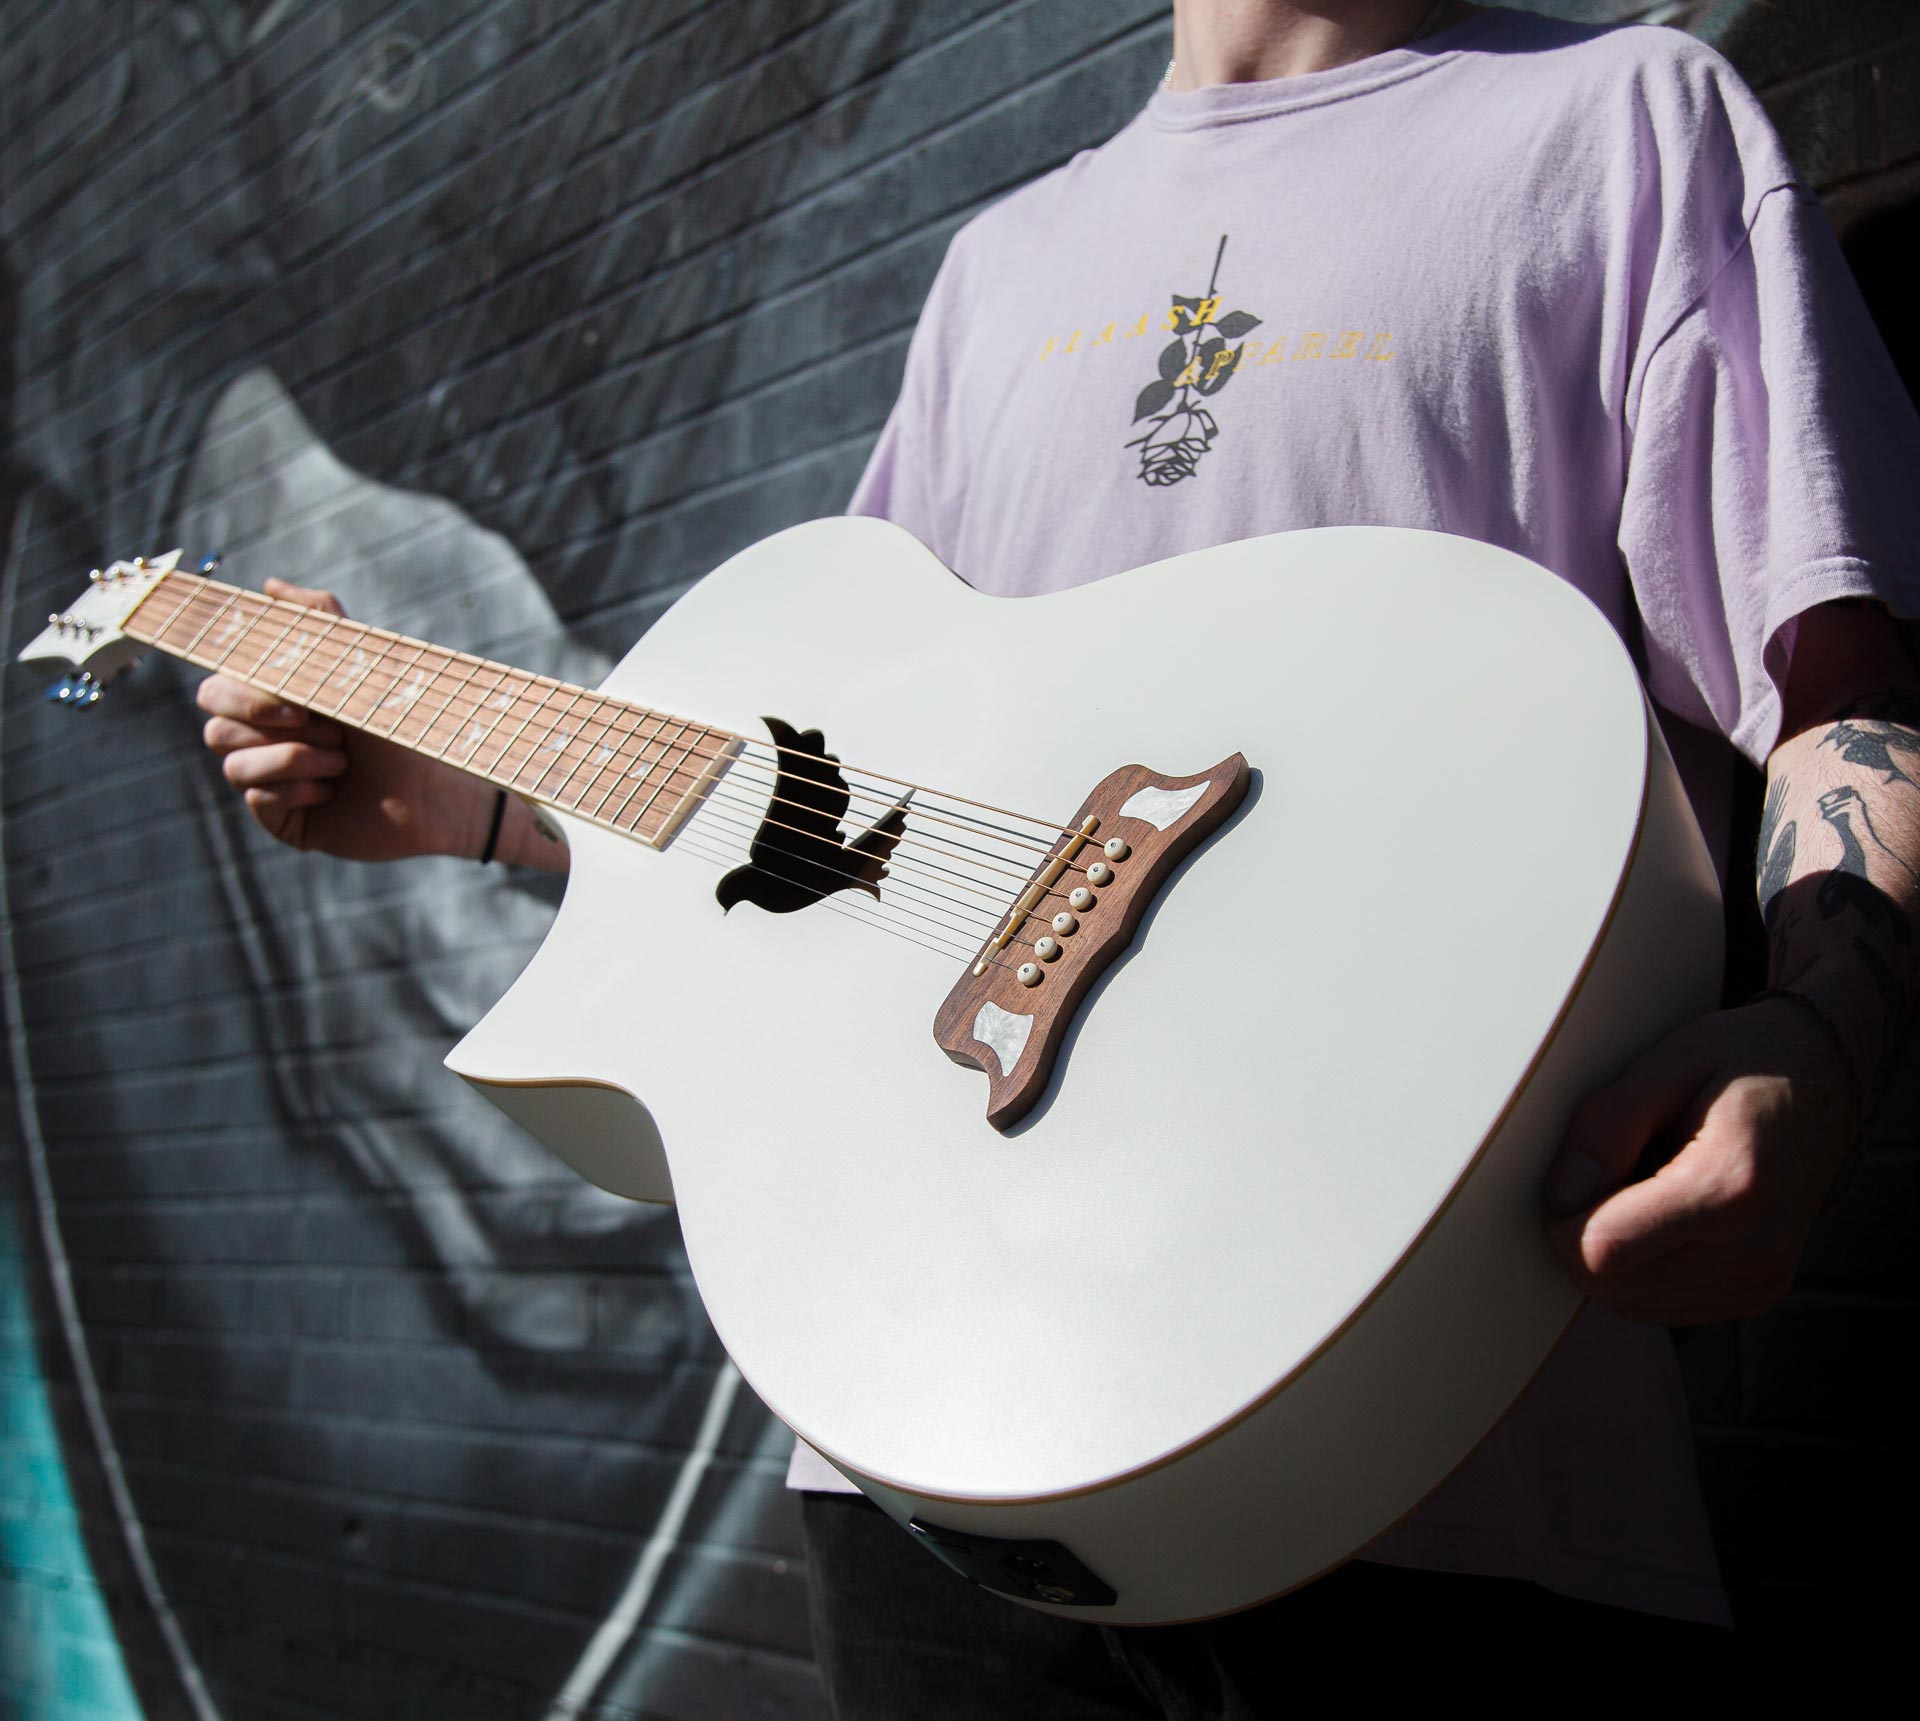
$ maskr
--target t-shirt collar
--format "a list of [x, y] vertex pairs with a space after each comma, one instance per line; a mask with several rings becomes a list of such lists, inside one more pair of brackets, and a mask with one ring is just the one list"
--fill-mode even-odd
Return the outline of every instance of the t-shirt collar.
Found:
[[1444, 63], [1503, 18], [1501, 10], [1489, 8], [1411, 44], [1338, 67], [1261, 82], [1210, 85], [1187, 92], [1158, 88], [1147, 104], [1145, 116], [1153, 125], [1166, 130], [1192, 130], [1247, 121], [1344, 100], [1421, 75]]

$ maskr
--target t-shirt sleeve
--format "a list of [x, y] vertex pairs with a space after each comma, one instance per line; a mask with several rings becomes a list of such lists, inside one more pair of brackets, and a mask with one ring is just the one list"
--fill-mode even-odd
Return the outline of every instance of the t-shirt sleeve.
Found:
[[846, 509], [849, 514], [883, 518], [909, 531], [951, 567], [959, 523], [959, 461], [952, 445], [950, 380], [956, 340], [960, 339], [958, 262], [951, 248], [934, 282], [910, 343], [900, 391]]
[[1628, 420], [1626, 480], [1619, 540], [1641, 617], [1650, 689], [1656, 700], [1688, 721], [1718, 730], [1758, 764], [1775, 744], [1798, 614], [1826, 600], [1868, 596], [1904, 617], [1920, 616], [1920, 425], [1822, 211], [1803, 187], [1783, 184], [1760, 197], [1742, 242], [1652, 346]]

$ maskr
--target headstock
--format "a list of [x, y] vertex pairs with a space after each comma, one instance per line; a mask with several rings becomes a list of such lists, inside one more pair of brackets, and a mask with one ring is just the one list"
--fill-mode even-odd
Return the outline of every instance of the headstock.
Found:
[[159, 558], [119, 561], [91, 573], [88, 585], [66, 610], [49, 615], [47, 625], [18, 655], [20, 662], [64, 662], [70, 670], [49, 688], [47, 696], [53, 702], [78, 708], [94, 704], [106, 682], [132, 662], [145, 647], [124, 633], [124, 624], [163, 576], [177, 568], [182, 552], [178, 548]]

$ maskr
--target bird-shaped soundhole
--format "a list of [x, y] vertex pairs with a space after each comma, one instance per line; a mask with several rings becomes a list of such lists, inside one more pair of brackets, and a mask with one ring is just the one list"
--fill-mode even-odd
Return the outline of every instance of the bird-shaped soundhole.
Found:
[[771, 913], [790, 913], [809, 906], [840, 890], [860, 890], [878, 899], [888, 861], [904, 830], [906, 807], [903, 799], [850, 842], [840, 832], [852, 797], [835, 756], [827, 752], [821, 730], [798, 731], [779, 718], [764, 718], [780, 759], [769, 808], [749, 849], [749, 862], [725, 874], [715, 889], [723, 910], [748, 901]]

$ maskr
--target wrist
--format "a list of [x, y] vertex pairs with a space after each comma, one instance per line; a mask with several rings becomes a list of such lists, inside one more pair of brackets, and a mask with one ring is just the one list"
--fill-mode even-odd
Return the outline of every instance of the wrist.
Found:
[[510, 792], [506, 798], [493, 858], [510, 865], [527, 866], [550, 872], [565, 872], [569, 865], [569, 850], [558, 825]]
[[1890, 1021], [1886, 993], [1852, 962], [1815, 961], [1796, 974], [1789, 985], [1777, 984], [1759, 996], [1777, 998], [1800, 1013], [1810, 1032], [1815, 1024], [1844, 1064], [1857, 1112], [1857, 1128], [1863, 1132], [1877, 1105], [1888, 1070], [1888, 1046], [1898, 1038], [1898, 1024]]
[[1839, 1201], [1851, 1186], [1863, 1153], [1865, 1129], [1871, 1110], [1871, 1099], [1850, 1039], [1818, 995], [1801, 987], [1768, 989], [1748, 1000], [1746, 1008], [1772, 1012], [1793, 1050], [1788, 1059], [1796, 1105], [1814, 1119], [1825, 1120], [1817, 1135], [1827, 1149], [1816, 1157], [1825, 1163], [1819, 1175], [1828, 1208]]

